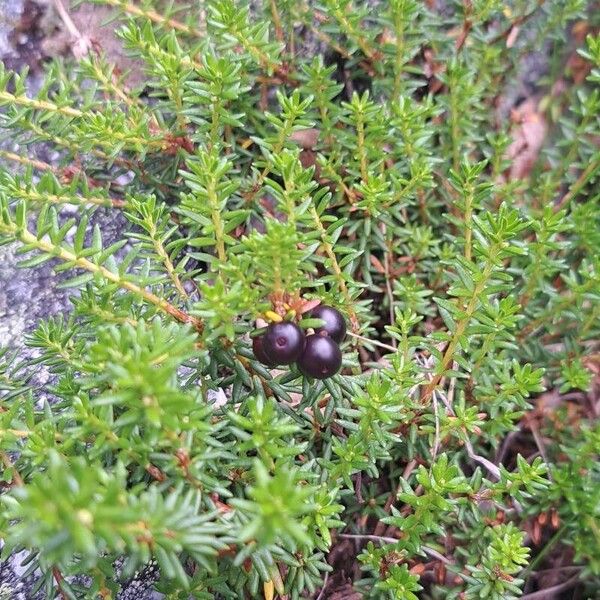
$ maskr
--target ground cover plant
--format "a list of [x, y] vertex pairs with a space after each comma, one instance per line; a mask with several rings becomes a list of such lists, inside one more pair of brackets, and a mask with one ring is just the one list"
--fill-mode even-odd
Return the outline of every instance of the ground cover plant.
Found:
[[[24, 361], [7, 347], [0, 361], [0, 456], [3, 464], [0, 527], [4, 558], [19, 550], [46, 598], [118, 598], [123, 583], [151, 564], [155, 589], [169, 598], [512, 598], [595, 597], [600, 589], [599, 279], [600, 47], [598, 6], [581, 0], [470, 0], [444, 3], [392, 0], [374, 5], [347, 0], [244, 2], [209, 0], [188, 6], [101, 0], [114, 9], [113, 26], [143, 81], [138, 85], [108, 59], [94, 40], [72, 26], [73, 56], [47, 65], [46, 83], [36, 95], [28, 94], [25, 75], [0, 70], [0, 126], [20, 147], [0, 154], [11, 166], [0, 170], [0, 242], [18, 247], [29, 270], [49, 260], [72, 293], [72, 312], [43, 321], [25, 340], [38, 357]], [[534, 96], [503, 102], [528, 53], [542, 46], [551, 58]], [[94, 216], [113, 210], [123, 214], [122, 239], [106, 244]], [[57, 165], [35, 154], [41, 146], [57, 152]], [[45, 384], [34, 377], [42, 366], [52, 374]]]

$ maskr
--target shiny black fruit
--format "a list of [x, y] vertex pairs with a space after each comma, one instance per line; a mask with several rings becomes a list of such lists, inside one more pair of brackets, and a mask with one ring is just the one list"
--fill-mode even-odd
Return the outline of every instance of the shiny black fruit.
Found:
[[325, 379], [332, 376], [338, 372], [341, 366], [342, 360], [342, 356], [341, 351], [337, 343], [331, 338], [324, 335], [316, 334], [307, 336], [304, 350], [297, 363], [298, 367], [303, 374], [316, 379]]
[[324, 305], [319, 305], [312, 310], [310, 314], [311, 318], [317, 318], [321, 319], [325, 322], [324, 326], [315, 330], [318, 333], [325, 333], [335, 341], [341, 343], [346, 334], [346, 323], [342, 314], [336, 309], [330, 306]]
[[271, 360], [273, 364], [284, 365], [290, 364], [296, 361], [303, 351], [305, 340], [305, 336], [303, 330], [294, 323], [285, 321], [278, 323], [273, 323], [268, 326], [262, 338], [262, 348], [266, 356]]
[[267, 355], [264, 350], [263, 345], [263, 340], [262, 336], [258, 336], [253, 338], [252, 343], [252, 347], [255, 358], [260, 362], [265, 365], [270, 366], [275, 366], [276, 363], [271, 360]]

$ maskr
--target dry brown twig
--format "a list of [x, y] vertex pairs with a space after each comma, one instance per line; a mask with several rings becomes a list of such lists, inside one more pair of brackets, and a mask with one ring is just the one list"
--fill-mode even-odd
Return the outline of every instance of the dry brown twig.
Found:
[[74, 44], [72, 50], [74, 56], [78, 59], [80, 59], [87, 55], [93, 48], [93, 42], [91, 38], [81, 33], [71, 18], [69, 13], [63, 4], [61, 0], [53, 0], [54, 6], [59, 16], [63, 22], [67, 30], [73, 39]]
[[325, 572], [325, 574], [322, 586], [320, 591], [316, 599], [317, 600], [322, 600], [323, 597], [324, 599], [324, 594], [326, 590], [328, 582], [329, 576], [329, 572]]
[[563, 583], [558, 585], [521, 596], [521, 600], [545, 600], [552, 597], [555, 594], [557, 594], [573, 587], [579, 582], [579, 573], [574, 576]]
[[24, 485], [24, 481], [20, 474], [14, 465], [11, 459], [7, 453], [1, 450], [0, 454], [0, 458], [2, 462], [6, 468], [12, 470], [12, 481], [13, 485], [22, 486]]
[[[469, 457], [483, 466], [488, 472], [491, 475], [498, 481], [501, 479], [501, 474], [499, 468], [493, 463], [484, 457], [476, 453], [467, 435], [465, 435], [463, 441]], [[442, 393], [438, 391], [433, 391], [434, 395], [438, 394], [440, 398], [446, 407], [450, 415], [456, 417], [455, 413], [446, 396]]]

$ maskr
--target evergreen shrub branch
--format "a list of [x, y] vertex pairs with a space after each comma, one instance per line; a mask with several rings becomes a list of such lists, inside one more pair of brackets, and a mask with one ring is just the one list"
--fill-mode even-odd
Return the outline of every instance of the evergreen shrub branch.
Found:
[[[325, 0], [317, 4], [274, 0], [261, 6], [228, 0], [211, 0], [184, 8], [150, 1], [94, 0], [113, 9], [119, 40], [144, 78], [137, 87], [94, 45], [85, 58], [47, 64], [45, 82], [35, 95], [28, 91], [27, 76], [0, 68], [0, 128], [17, 147], [0, 150], [0, 242], [22, 254], [23, 269], [48, 262], [71, 293], [71, 310], [40, 322], [22, 341], [36, 351], [25, 361], [10, 349], [0, 349], [0, 529], [3, 557], [20, 553], [46, 598], [118, 598], [137, 571], [154, 568], [153, 588], [171, 598], [325, 598], [336, 593], [373, 598], [514, 598], [545, 593], [542, 569], [575, 568], [575, 579], [556, 580], [591, 599], [600, 585], [597, 387], [600, 290], [599, 236], [600, 40], [594, 2], [450, 2], [442, 13], [429, 2], [390, 0], [372, 8], [350, 0]], [[529, 115], [517, 124], [498, 108], [500, 98], [520, 72], [522, 56], [543, 43], [555, 58]], [[520, 156], [528, 122], [546, 124], [535, 155]], [[96, 221], [114, 215], [124, 224], [119, 240], [107, 244]], [[288, 360], [267, 351], [298, 336], [298, 354]], [[37, 158], [39, 144], [56, 150], [56, 162]], [[309, 346], [317, 344], [329, 353], [309, 360]], [[553, 86], [559, 68], [564, 85]]]

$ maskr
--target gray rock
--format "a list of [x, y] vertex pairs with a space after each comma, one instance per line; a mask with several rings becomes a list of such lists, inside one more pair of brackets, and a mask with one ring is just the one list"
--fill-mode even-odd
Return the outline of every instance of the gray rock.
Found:
[[[71, 289], [59, 289], [58, 285], [65, 277], [56, 275], [52, 269], [52, 263], [48, 262], [32, 269], [22, 269], [17, 266], [24, 256], [17, 254], [18, 246], [14, 245], [0, 246], [0, 346], [23, 347], [24, 335], [30, 332], [40, 320], [55, 315], [68, 313], [71, 309], [70, 296], [77, 292]], [[106, 247], [121, 238], [123, 232], [129, 225], [121, 213], [107, 209], [98, 209], [90, 219], [91, 226], [98, 224], [102, 232]]]
[[41, 318], [65, 312], [69, 306], [67, 291], [56, 289], [57, 278], [49, 265], [43, 265], [34, 270], [16, 268], [19, 258], [16, 253], [17, 247], [13, 245], [0, 247], [0, 346], [22, 347], [24, 335], [32, 330], [36, 323]]
[[10, 560], [0, 563], [0, 600], [29, 600], [31, 596], [26, 582], [16, 574], [13, 565]]

